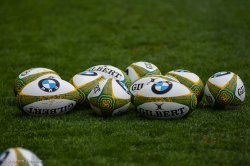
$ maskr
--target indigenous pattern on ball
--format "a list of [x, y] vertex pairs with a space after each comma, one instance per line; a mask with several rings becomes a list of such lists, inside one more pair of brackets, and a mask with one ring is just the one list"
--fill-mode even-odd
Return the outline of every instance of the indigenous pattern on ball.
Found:
[[237, 106], [241, 104], [245, 99], [245, 88], [239, 76], [229, 71], [225, 71], [216, 73], [212, 76], [211, 76], [207, 82], [205, 89], [205, 96], [208, 103], [212, 106], [216, 107], [223, 108], [227, 106]]
[[161, 73], [159, 69], [153, 64], [148, 62], [135, 62], [137, 63], [132, 63], [131, 65], [126, 68], [126, 72], [127, 74], [131, 80], [133, 82], [137, 80], [142, 77], [146, 76], [147, 75], [161, 75]]
[[109, 79], [107, 78], [112, 78], [118, 80], [122, 82], [129, 88], [131, 84], [131, 81], [127, 74], [121, 70], [116, 67], [109, 65], [96, 65], [98, 66], [94, 66], [86, 70], [88, 71], [92, 71], [97, 73], [103, 75], [104, 78]]
[[105, 80], [98, 83], [93, 89], [90, 93], [88, 97], [90, 104], [93, 109], [94, 112], [99, 115], [106, 116], [118, 115], [123, 113], [126, 112], [130, 105], [130, 93], [129, 93], [127, 88], [123, 83], [118, 80], [113, 79], [109, 79]]
[[15, 80], [14, 92], [16, 96], [19, 93], [25, 85], [31, 82], [44, 76], [46, 76], [42, 78], [49, 77], [53, 77], [60, 78], [56, 72], [50, 69], [44, 68], [31, 68], [21, 73]]
[[204, 94], [204, 86], [202, 81], [196, 74], [189, 71], [188, 70], [178, 69], [179, 70], [174, 70], [167, 73], [167, 74], [172, 76], [174, 77], [181, 83], [189, 88], [196, 94], [197, 98], [197, 102], [199, 103], [201, 101]]

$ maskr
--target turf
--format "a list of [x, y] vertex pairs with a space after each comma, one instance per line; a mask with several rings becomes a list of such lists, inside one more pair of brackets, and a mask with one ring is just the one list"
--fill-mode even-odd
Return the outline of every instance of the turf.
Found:
[[250, 18], [249, 11], [250, 1], [244, 0], [235, 1], [231, 0], [186, 0], [182, 1], [170, 0], [129, 0], [125, 1], [77, 0], [68, 1], [60, 0], [28, 0], [22, 1], [0, 0], [0, 70], [1, 75], [0, 94], [1, 99], [0, 104], [0, 151], [13, 147], [20, 146], [32, 150], [42, 159], [45, 165], [189, 165], [250, 165], [250, 113], [248, 96], [240, 109], [232, 111], [214, 111], [208, 108], [204, 109], [198, 109], [190, 114], [186, 119], [166, 121], [144, 119], [132, 110], [124, 116], [104, 119], [93, 115], [89, 109], [81, 110], [75, 110], [68, 114], [55, 117], [34, 117], [23, 115], [15, 105], [15, 99], [13, 91], [13, 80], [23, 71], [32, 67], [46, 67], [57, 71], [63, 79], [68, 80], [75, 74], [91, 66], [101, 64], [108, 64], [116, 66], [124, 70], [130, 63], [143, 60], [151, 62], [158, 66], [163, 74], [173, 69], [183, 68], [197, 73], [205, 83], [213, 73], [224, 70], [230, 70], [239, 74], [246, 86], [246, 93], [250, 92], [249, 84], [250, 80], [249, 68], [250, 60]]

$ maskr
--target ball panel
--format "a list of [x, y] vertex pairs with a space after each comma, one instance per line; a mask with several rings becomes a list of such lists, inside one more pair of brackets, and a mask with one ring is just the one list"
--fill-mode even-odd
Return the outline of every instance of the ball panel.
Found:
[[158, 68], [154, 70], [148, 70], [148, 68], [144, 68], [136, 65], [137, 64], [132, 64], [130, 67], [134, 69], [138, 76], [141, 77], [148, 75], [161, 75], [161, 73], [159, 69]]
[[131, 66], [130, 66], [126, 68], [126, 72], [132, 82], [137, 81], [135, 80], [139, 79], [139, 76], [138, 75], [135, 71]]
[[43, 114], [48, 115], [60, 114], [65, 113], [71, 110], [75, 107], [76, 103], [76, 101], [65, 99], [55, 99], [53, 100], [44, 100], [35, 102], [24, 106], [23, 109], [26, 113], [34, 115], [39, 115]]
[[132, 64], [132, 66], [138, 66], [145, 69], [150, 72], [152, 72], [156, 70], [158, 70], [158, 68], [153, 64], [148, 62], [144, 62], [140, 61], [142, 62], [137, 62]]
[[123, 107], [118, 108], [113, 111], [112, 116], [120, 115], [126, 112], [127, 112], [127, 111], [129, 108], [131, 103], [128, 103], [122, 106]]
[[206, 85], [205, 88], [205, 94], [206, 100], [209, 104], [209, 105], [213, 106], [215, 103], [215, 98], [214, 97], [209, 90], [208, 85]]
[[40, 79], [45, 78], [42, 76], [47, 75], [44, 77], [48, 77], [52, 76], [56, 78], [56, 75], [59, 79], [60, 77], [61, 76], [57, 76], [59, 75], [53, 71], [51, 71], [47, 72], [39, 73], [27, 76], [22, 78], [23, 79], [18, 78], [15, 80], [15, 84], [14, 88], [15, 86], [14, 90], [15, 94], [17, 94], [22, 90], [25, 85], [37, 79], [39, 79], [40, 76], [42, 78]]
[[239, 76], [237, 76], [237, 85], [235, 93], [236, 97], [242, 101], [242, 103], [245, 99], [245, 88], [243, 83]]
[[50, 100], [54, 100], [59, 99], [57, 100], [63, 99], [72, 100], [77, 102], [78, 103], [84, 99], [81, 98], [83, 98], [77, 90], [75, 90], [68, 93], [58, 95], [48, 96], [39, 96], [23, 95], [17, 95], [16, 99], [17, 103], [17, 104], [21, 109], [25, 106], [29, 104], [34, 103], [39, 101]]
[[227, 85], [230, 80], [234, 77], [235, 77], [235, 74], [231, 72], [220, 72], [216, 73], [212, 76], [210, 77], [208, 81], [218, 87], [221, 87], [222, 88]]
[[141, 105], [138, 106], [137, 109], [140, 114], [150, 118], [165, 119], [180, 118], [186, 115], [189, 111], [190, 110], [188, 106], [182, 104], [171, 102], [148, 102], [150, 103], [145, 103]]
[[78, 74], [74, 76], [70, 82], [72, 82], [75, 87], [78, 88], [84, 87], [86, 84], [91, 83], [94, 81], [96, 82], [96, 80], [100, 80], [99, 81], [105, 78], [103, 76], [99, 74], [91, 76], [92, 75], [82, 75]]
[[109, 65], [96, 65], [98, 66], [94, 66], [86, 70], [89, 71], [93, 71], [102, 75], [107, 79], [109, 78], [113, 78], [118, 80], [123, 81], [125, 78], [121, 70], [113, 66]]
[[29, 69], [21, 73], [18, 77], [20, 79], [22, 79], [29, 76], [40, 73], [49, 73], [47, 72], [55, 73], [53, 70], [45, 68], [32, 68], [30, 69]]
[[20, 93], [20, 95], [24, 95], [41, 96], [50, 96], [62, 94], [72, 92], [70, 91], [75, 91], [75, 87], [66, 81], [59, 79], [58, 79], [44, 78], [46, 79], [36, 80], [28, 84], [24, 87]]
[[126, 86], [121, 82], [117, 80], [112, 80], [112, 97], [115, 98], [130, 99], [130, 97], [131, 97], [129, 92]]
[[178, 70], [174, 70], [169, 72], [168, 74], [173, 76], [175, 77], [180, 81], [178, 78], [183, 78], [184, 76], [184, 78], [189, 80], [190, 81], [194, 83], [197, 83], [200, 79], [196, 74], [191, 72], [187, 70], [184, 70], [180, 69]]

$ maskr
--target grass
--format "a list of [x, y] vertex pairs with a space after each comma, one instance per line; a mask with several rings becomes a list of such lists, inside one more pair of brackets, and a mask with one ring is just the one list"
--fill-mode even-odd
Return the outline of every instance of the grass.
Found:
[[94, 65], [103, 64], [109, 64], [124, 69], [133, 62], [142, 60], [151, 62], [158, 66], [163, 73], [179, 68], [188, 69], [198, 74], [204, 82], [216, 71], [229, 70], [239, 74], [245, 84], [246, 92], [250, 91], [249, 85], [250, 81], [249, 67], [250, 61], [250, 19], [249, 10], [250, 2], [246, 0], [233, 1], [213, 0], [156, 1], [152, 0], [103, 1], [99, 0], [87, 1], [42, 0], [34, 1], [30, 0], [20, 1], [0, 0], [0, 72], [1, 76], [0, 83], [0, 151], [13, 147], [20, 146], [32, 150], [43, 160], [45, 165], [190, 165], [250, 165], [250, 112], [248, 95], [242, 107], [238, 110], [221, 112], [208, 109], [197, 109], [187, 119], [166, 121], [143, 119], [132, 110], [124, 116], [105, 119], [93, 115], [90, 110], [75, 110], [68, 114], [54, 117], [34, 117], [22, 115], [20, 110], [15, 106], [15, 98], [13, 92], [13, 80], [23, 71], [32, 67], [46, 67], [57, 71], [63, 79], [68, 80], [75, 74]]

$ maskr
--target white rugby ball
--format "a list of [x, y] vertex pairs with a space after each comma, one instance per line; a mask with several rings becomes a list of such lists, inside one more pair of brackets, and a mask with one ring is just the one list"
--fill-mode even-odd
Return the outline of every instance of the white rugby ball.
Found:
[[12, 148], [8, 149], [1, 154], [0, 157], [0, 166], [20, 166], [24, 165], [33, 166], [43, 166], [43, 164], [42, 160], [39, 159], [35, 154], [28, 150], [23, 148], [17, 147], [19, 148]]
[[65, 113], [73, 109], [77, 103], [81, 101], [83, 97], [81, 95], [75, 88], [75, 87], [66, 81], [62, 80], [63, 79], [49, 78], [45, 78], [43, 79], [38, 79], [26, 85], [17, 96], [17, 104], [21, 110], [22, 109], [25, 112], [32, 115], [54, 115], [58, 114]]
[[213, 74], [208, 80], [205, 87], [205, 96], [207, 101], [211, 106], [215, 107], [219, 107], [221, 108], [229, 106], [238, 106], [242, 104], [245, 99], [245, 88], [243, 83], [240, 77], [236, 74], [232, 72], [228, 71], [223, 71]]
[[177, 82], [171, 81], [165, 79], [159, 78], [153, 81], [145, 80], [147, 79], [142, 78], [133, 83], [130, 90], [134, 96], [133, 103], [136, 107], [137, 111], [142, 115], [146, 117], [160, 119], [173, 119], [180, 118], [188, 114], [192, 110], [196, 107], [197, 103], [197, 99], [195, 94], [188, 88], [182, 84]]
[[60, 76], [54, 71], [50, 69], [46, 68], [42, 68], [38, 67], [40, 68], [33, 68], [26, 70], [19, 75], [15, 80], [14, 92], [16, 96], [17, 95], [25, 85], [35, 80], [36, 79], [41, 79], [49, 77], [60, 78]]
[[122, 82], [129, 88], [131, 84], [131, 81], [127, 74], [121, 70], [116, 67], [109, 65], [96, 65], [98, 66], [94, 66], [86, 70], [88, 71], [92, 71], [97, 73], [103, 75], [104, 78], [109, 79], [107, 78], [112, 78], [118, 80]]
[[126, 72], [129, 77], [133, 83], [135, 81], [138, 79], [147, 75], [161, 75], [161, 73], [159, 69], [153, 64], [148, 62], [144, 62], [140, 61], [141, 62], [136, 62], [131, 64], [131, 65], [126, 68]]
[[110, 116], [119, 115], [127, 111], [130, 105], [131, 101], [131, 97], [128, 89], [127, 88], [121, 81], [110, 78], [109, 78], [98, 83], [93, 89], [88, 96], [88, 99], [93, 110], [96, 114], [104, 116]]
[[70, 81], [70, 82], [84, 97], [81, 103], [86, 104], [88, 103], [87, 97], [90, 92], [97, 83], [105, 79], [102, 75], [95, 72], [89, 71], [85, 71], [75, 75]]

